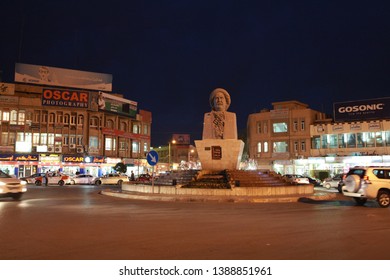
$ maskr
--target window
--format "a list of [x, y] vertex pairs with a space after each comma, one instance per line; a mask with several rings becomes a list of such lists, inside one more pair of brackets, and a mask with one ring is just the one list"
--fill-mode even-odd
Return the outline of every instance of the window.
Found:
[[347, 135], [346, 133], [347, 141], [347, 147], [350, 148], [355, 148], [356, 146], [356, 137], [354, 133], [348, 133]]
[[33, 120], [35, 123], [40, 123], [40, 111], [34, 111]]
[[338, 134], [338, 140], [339, 148], [346, 148], [346, 143], [345, 139], [344, 134]]
[[61, 112], [57, 112], [57, 123], [59, 124], [63, 124], [63, 119], [64, 121], [63, 114], [62, 112]]
[[121, 151], [125, 151], [127, 148], [127, 143], [125, 139], [120, 139], [119, 142], [119, 150]]
[[133, 141], [132, 144], [132, 153], [139, 153], [140, 151], [140, 146], [138, 141]]
[[123, 131], [127, 131], [127, 126], [126, 122], [122, 121], [120, 123], [120, 130]]
[[376, 147], [383, 147], [384, 145], [384, 141], [385, 137], [384, 132], [377, 132], [375, 133], [376, 139]]
[[320, 149], [320, 136], [314, 136], [312, 139], [312, 149]]
[[64, 123], [65, 125], [69, 125], [70, 117], [70, 115], [69, 114], [65, 114], [64, 117]]
[[386, 131], [385, 134], [385, 138], [386, 146], [390, 146], [390, 131]]
[[43, 123], [47, 123], [48, 121], [48, 113], [49, 112], [45, 111], [43, 112], [42, 113], [42, 117], [41, 122]]
[[145, 124], [143, 127], [143, 134], [145, 135], [149, 135], [149, 129], [148, 125]]
[[140, 131], [139, 126], [138, 124], [133, 124], [133, 133], [138, 134], [139, 134]]
[[32, 139], [33, 141], [33, 145], [35, 146], [40, 144], [40, 134], [38, 133], [33, 133], [33, 137], [32, 135], [33, 139]]
[[55, 114], [54, 113], [50, 113], [49, 116], [49, 123], [51, 123], [51, 124], [55, 122]]
[[257, 134], [260, 134], [261, 132], [261, 122], [257, 122], [256, 124]]
[[329, 136], [328, 140], [329, 142], [329, 148], [338, 148], [337, 134], [332, 134], [330, 135]]
[[281, 123], [274, 123], [273, 126], [273, 132], [276, 133], [282, 133], [287, 132], [287, 123], [283, 122]]
[[16, 141], [20, 142], [24, 142], [25, 141], [24, 137], [24, 133], [22, 132], [17, 132], [16, 137]]
[[301, 151], [304, 151], [302, 152], [306, 151], [306, 142], [305, 141], [301, 141]]
[[98, 149], [99, 147], [98, 137], [96, 136], [90, 136], [89, 139], [89, 146], [90, 150], [92, 147], [92, 151], [94, 149]]
[[77, 135], [76, 138], [76, 145], [81, 146], [83, 146], [83, 136], [81, 135]]
[[77, 115], [76, 114], [72, 114], [70, 117], [70, 124], [72, 125], [76, 125], [76, 121]]
[[116, 149], [116, 140], [115, 138], [107, 137], [106, 136], [105, 143], [105, 150], [110, 151], [115, 151]]
[[305, 120], [301, 120], [301, 131], [304, 131], [305, 129]]
[[143, 149], [144, 147], [143, 151], [145, 152], [149, 150], [148, 147], [148, 143], [146, 142], [144, 142], [144, 146]]
[[10, 116], [10, 124], [17, 124], [18, 116], [18, 112], [16, 110], [12, 110]]
[[96, 117], [91, 117], [90, 120], [90, 126], [93, 127], [98, 127], [99, 119]]
[[2, 116], [2, 120], [5, 121], [9, 121], [10, 119], [10, 113], [8, 111], [4, 111]]
[[294, 152], [298, 152], [298, 143], [296, 140], [294, 143]]
[[24, 110], [20, 110], [18, 114], [18, 124], [20, 125], [24, 125], [25, 123], [25, 112]]
[[267, 153], [268, 151], [268, 142], [264, 142], [264, 152]]
[[274, 142], [273, 145], [273, 151], [276, 153], [281, 153], [288, 152], [288, 146], [287, 142], [283, 141], [279, 142]]
[[79, 115], [77, 118], [77, 124], [78, 126], [82, 126], [84, 122], [84, 116], [83, 115]]
[[294, 120], [293, 125], [293, 129], [294, 131], [298, 131], [298, 121], [296, 120]]
[[259, 142], [257, 144], [257, 153], [261, 153], [262, 151], [262, 144], [263, 143]]
[[53, 133], [49, 133], [48, 136], [48, 145], [54, 145], [54, 139], [55, 135]]
[[263, 123], [263, 133], [266, 133], [264, 134], [268, 133], [268, 124], [265, 120]]
[[40, 136], [40, 144], [43, 145], [47, 145], [47, 138], [48, 138], [46, 133], [41, 133]]
[[114, 128], [114, 121], [112, 120], [107, 120], [107, 128], [112, 128], [110, 129]]

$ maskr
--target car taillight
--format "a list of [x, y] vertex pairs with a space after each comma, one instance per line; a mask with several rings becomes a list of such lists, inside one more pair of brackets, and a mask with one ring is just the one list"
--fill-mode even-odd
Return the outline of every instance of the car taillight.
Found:
[[368, 181], [369, 180], [369, 176], [365, 175], [363, 178], [363, 180], [367, 180]]

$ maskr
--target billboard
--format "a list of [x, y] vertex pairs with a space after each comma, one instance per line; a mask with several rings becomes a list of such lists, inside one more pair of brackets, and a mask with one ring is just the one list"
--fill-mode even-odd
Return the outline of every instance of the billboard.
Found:
[[112, 74], [107, 74], [90, 72], [45, 66], [16, 63], [15, 70], [15, 82], [27, 83], [43, 85], [48, 85], [64, 87], [97, 90], [112, 91]]
[[375, 119], [390, 119], [390, 97], [384, 97], [386, 98], [372, 99], [362, 100], [356, 101], [342, 102], [334, 103], [334, 119], [336, 122], [349, 121], [361, 121]]
[[190, 134], [174, 134], [173, 133], [172, 138], [176, 143], [176, 144], [181, 145], [179, 144], [188, 145], [190, 144]]
[[113, 112], [122, 115], [135, 118], [137, 113], [137, 102], [122, 98], [118, 96], [100, 91], [99, 93], [94, 93], [96, 97], [92, 99], [96, 102], [98, 106], [98, 110], [100, 111], [104, 111]]

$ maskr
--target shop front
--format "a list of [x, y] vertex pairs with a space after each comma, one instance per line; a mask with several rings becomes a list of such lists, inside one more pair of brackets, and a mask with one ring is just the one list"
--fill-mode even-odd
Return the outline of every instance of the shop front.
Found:
[[29, 176], [33, 174], [38, 172], [39, 155], [35, 154], [0, 154], [0, 170], [10, 175], [13, 175], [19, 178], [22, 177]]

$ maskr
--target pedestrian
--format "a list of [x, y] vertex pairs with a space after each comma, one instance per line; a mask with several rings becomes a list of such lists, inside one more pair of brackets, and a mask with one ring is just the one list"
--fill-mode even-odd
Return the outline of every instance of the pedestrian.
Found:
[[46, 171], [45, 176], [45, 186], [48, 186], [48, 179], [49, 175], [48, 171]]
[[135, 181], [135, 177], [133, 171], [131, 171], [130, 181], [131, 179], [131, 181]]

